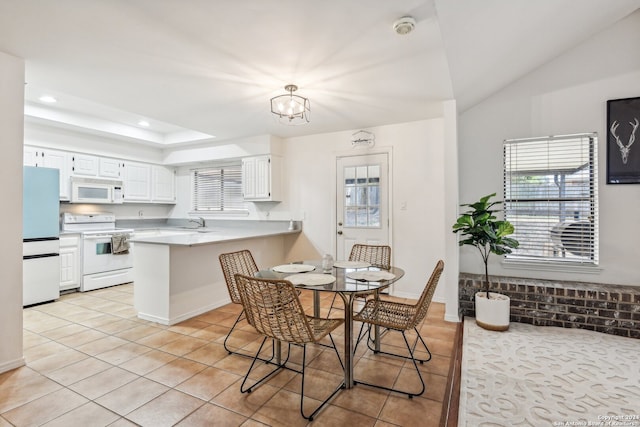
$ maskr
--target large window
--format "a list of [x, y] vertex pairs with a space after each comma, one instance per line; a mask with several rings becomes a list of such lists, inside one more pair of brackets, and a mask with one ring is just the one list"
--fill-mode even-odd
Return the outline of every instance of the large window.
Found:
[[242, 194], [242, 168], [240, 163], [230, 165], [192, 170], [192, 211], [201, 213], [224, 212], [246, 212], [246, 208], [244, 202]]
[[504, 145], [504, 198], [505, 218], [515, 226], [515, 237], [521, 245], [508, 255], [507, 259], [522, 261], [528, 260], [561, 262], [597, 265], [598, 255], [597, 155], [597, 137], [594, 133], [540, 138], [505, 140]]

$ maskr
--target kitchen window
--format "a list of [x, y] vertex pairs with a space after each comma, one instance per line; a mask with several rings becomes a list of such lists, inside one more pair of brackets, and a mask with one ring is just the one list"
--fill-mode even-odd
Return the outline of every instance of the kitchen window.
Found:
[[196, 213], [213, 213], [217, 212], [240, 213], [247, 214], [247, 209], [242, 194], [242, 167], [241, 163], [191, 170], [192, 178], [192, 211]]
[[514, 237], [521, 245], [506, 256], [507, 264], [511, 261], [565, 265], [598, 266], [598, 256], [597, 137], [596, 133], [509, 140], [504, 141], [504, 216], [514, 225], [515, 231]]

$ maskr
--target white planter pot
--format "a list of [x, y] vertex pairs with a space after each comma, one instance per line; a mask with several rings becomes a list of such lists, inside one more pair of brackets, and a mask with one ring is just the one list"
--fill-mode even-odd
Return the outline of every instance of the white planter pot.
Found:
[[485, 329], [497, 331], [504, 331], [509, 328], [510, 312], [510, 299], [508, 296], [493, 292], [489, 292], [489, 299], [487, 299], [487, 293], [483, 291], [475, 293], [475, 301], [476, 323], [480, 326]]

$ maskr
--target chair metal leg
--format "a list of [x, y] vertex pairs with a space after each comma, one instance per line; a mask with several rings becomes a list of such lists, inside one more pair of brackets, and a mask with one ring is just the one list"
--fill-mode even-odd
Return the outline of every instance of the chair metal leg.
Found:
[[[312, 421], [314, 416], [336, 395], [339, 390], [345, 388], [344, 382], [341, 382], [337, 388], [318, 406], [313, 411], [310, 415], [306, 415], [303, 410], [304, 406], [305, 388], [306, 356], [306, 344], [302, 345], [303, 351], [302, 370], [300, 371], [286, 366], [290, 353], [291, 343], [289, 346], [287, 357], [283, 362], [279, 364], [271, 371], [248, 387], [244, 388], [250, 374], [253, 369], [260, 353], [268, 337], [265, 337], [262, 342], [246, 374], [240, 387], [241, 393], [250, 393], [257, 387], [283, 369], [287, 369], [302, 375], [302, 387], [300, 401], [300, 414], [306, 419]], [[328, 334], [333, 346], [333, 349], [337, 356], [343, 370], [344, 366], [336, 347], [332, 335]]]
[[327, 314], [327, 317], [328, 319], [331, 313], [331, 312], [334, 308], [335, 300], [336, 302], [337, 293], [334, 293], [330, 306], [329, 310]]
[[256, 354], [253, 358], [253, 360], [246, 374], [240, 387], [241, 393], [251, 393], [255, 387], [261, 384], [275, 374], [281, 370], [286, 369], [292, 370], [297, 373], [299, 371], [292, 369], [285, 366], [289, 358], [290, 352], [290, 343], [288, 350], [286, 359], [282, 362], [276, 364], [276, 367], [260, 379], [247, 388], [244, 387], [255, 364], [257, 360], [262, 360], [258, 356], [262, 350], [264, 345], [268, 338], [265, 336]]
[[[395, 392], [405, 394], [411, 399], [415, 396], [422, 395], [426, 389], [425, 384], [417, 364], [417, 361], [414, 356], [415, 347], [417, 343], [417, 339], [413, 346], [410, 345], [404, 330], [398, 330], [396, 331], [401, 332], [407, 349], [409, 351], [410, 357], [396, 354], [395, 353], [379, 352], [380, 353], [403, 358], [410, 359], [413, 364], [421, 384], [421, 390], [417, 393], [406, 391], [365, 382], [354, 379], [354, 384], [360, 384]], [[356, 349], [359, 342], [362, 338], [360, 335], [356, 344]], [[418, 333], [418, 336], [426, 348], [426, 345]], [[431, 358], [431, 354], [427, 348], [429, 355], [429, 361]], [[370, 334], [371, 325], [370, 324], [368, 333]]]
[[[235, 322], [225, 338], [223, 345], [228, 354], [233, 354], [245, 357], [251, 358], [255, 357], [253, 355], [244, 353], [230, 349], [227, 343], [228, 340], [237, 325], [243, 318], [244, 312], [244, 308], [238, 316]], [[270, 363], [274, 360], [275, 354], [274, 348], [272, 347], [271, 357], [267, 359], [258, 358], [266, 363]]]
[[[371, 335], [371, 330], [372, 326], [370, 324], [368, 327], [368, 334], [367, 345], [370, 350], [377, 354], [378, 353], [398, 357], [406, 359], [411, 359], [412, 357], [390, 352], [386, 352], [381, 350], [376, 350], [376, 348], [371, 346], [371, 343], [375, 342]], [[431, 360], [432, 355], [425, 342], [416, 328], [413, 328], [417, 335], [412, 347], [412, 354], [414, 354], [418, 341], [420, 341], [428, 355], [428, 358], [424, 359], [414, 359], [422, 364]], [[386, 329], [379, 335], [382, 336], [392, 329]]]
[[[336, 395], [338, 391], [345, 388], [344, 382], [341, 382], [337, 388], [309, 415], [305, 415], [303, 408], [304, 408], [305, 384], [306, 358], [306, 345], [303, 345], [302, 375], [302, 387], [300, 401], [300, 412], [303, 418], [313, 421], [313, 417]], [[337, 356], [343, 370], [344, 370], [344, 366], [336, 347], [333, 339], [330, 333], [329, 335], [330, 339], [334, 350]]]

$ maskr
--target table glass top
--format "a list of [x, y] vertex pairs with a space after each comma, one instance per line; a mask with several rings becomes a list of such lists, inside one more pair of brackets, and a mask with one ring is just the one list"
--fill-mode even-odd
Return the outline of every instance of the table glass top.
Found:
[[[329, 270], [322, 270], [322, 260], [305, 260], [291, 264], [313, 265], [316, 268], [308, 273], [298, 273], [297, 276], [301, 274], [323, 274], [332, 275], [336, 280], [330, 283], [322, 284], [313, 284], [319, 282], [316, 280], [311, 280], [309, 285], [302, 283], [296, 285], [296, 287], [319, 291], [349, 293], [371, 293], [377, 290], [386, 288], [399, 279], [404, 276], [404, 271], [397, 267], [392, 267], [388, 270], [381, 269], [376, 267], [359, 268], [355, 269], [347, 268], [338, 268], [334, 267]], [[369, 281], [353, 279], [347, 276], [356, 271], [360, 272], [373, 271], [382, 271], [391, 273], [394, 277], [387, 280]], [[274, 271], [270, 268], [261, 270], [256, 273], [256, 277], [268, 279], [284, 279], [293, 274]], [[299, 278], [295, 282], [302, 282]]]

